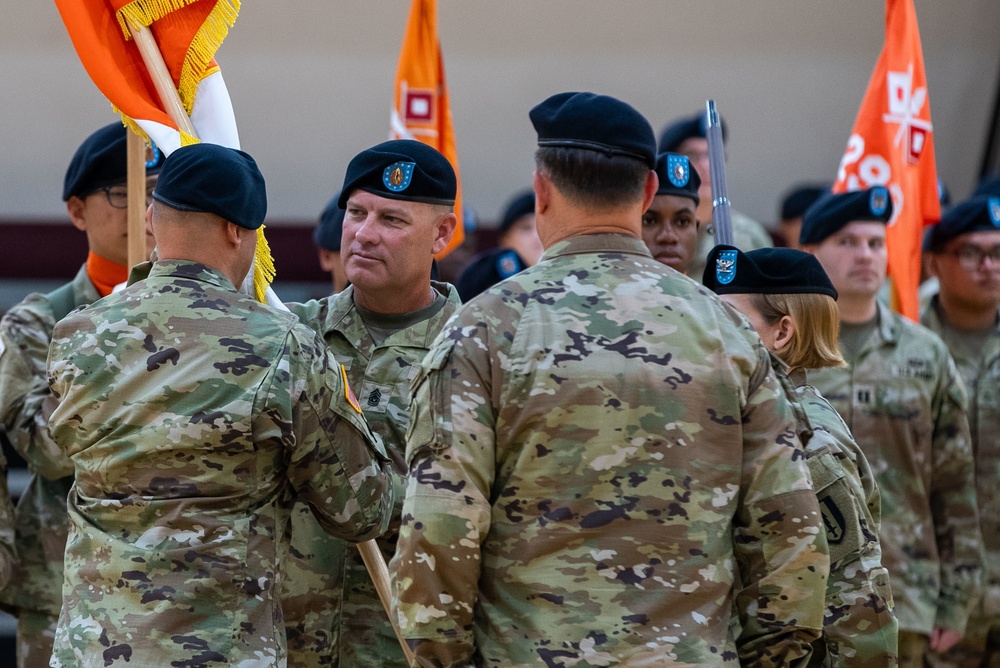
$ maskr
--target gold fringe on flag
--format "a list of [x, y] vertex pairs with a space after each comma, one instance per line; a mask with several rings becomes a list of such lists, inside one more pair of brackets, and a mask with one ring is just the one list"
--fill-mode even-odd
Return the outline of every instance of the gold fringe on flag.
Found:
[[[186, 53], [177, 87], [181, 102], [187, 113], [191, 114], [198, 85], [204, 78], [218, 70], [211, 62], [217, 50], [234, 24], [240, 8], [240, 0], [215, 0], [215, 5], [195, 35]], [[200, 0], [135, 0], [120, 9], [116, 15], [127, 40], [132, 38], [128, 27], [128, 20], [147, 27], [154, 22], [172, 12], [194, 3]]]
[[257, 230], [257, 241], [254, 260], [254, 274], [253, 278], [255, 298], [262, 303], [267, 303], [266, 291], [276, 276], [276, 271], [268, 243], [264, 234], [264, 225]]

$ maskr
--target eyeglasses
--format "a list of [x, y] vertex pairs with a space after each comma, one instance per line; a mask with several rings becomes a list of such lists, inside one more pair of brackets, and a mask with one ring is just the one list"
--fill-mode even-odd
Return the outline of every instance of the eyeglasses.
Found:
[[1000, 268], [1000, 246], [995, 246], [989, 249], [984, 249], [973, 246], [964, 246], [958, 249], [949, 252], [946, 254], [957, 258], [962, 268], [968, 271], [975, 271], [982, 265], [985, 259], [989, 258], [994, 268]]
[[[128, 205], [128, 188], [119, 185], [117, 186], [104, 186], [93, 191], [88, 194], [94, 194], [98, 192], [103, 192], [110, 206], [117, 209], [127, 209]], [[148, 207], [153, 201], [152, 195], [153, 187], [148, 187], [146, 193], [145, 202]]]

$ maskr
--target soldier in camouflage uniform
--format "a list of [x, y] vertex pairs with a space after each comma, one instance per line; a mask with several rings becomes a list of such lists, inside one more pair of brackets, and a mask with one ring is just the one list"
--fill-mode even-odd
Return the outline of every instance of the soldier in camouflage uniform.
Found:
[[731, 246], [719, 245], [710, 254], [702, 282], [747, 317], [770, 352], [778, 377], [794, 405], [806, 448], [810, 472], [823, 515], [831, 561], [823, 639], [815, 643], [810, 665], [872, 667], [897, 665], [897, 622], [892, 612], [892, 600], [887, 570], [881, 565], [881, 550], [877, 535], [880, 517], [880, 499], [870, 465], [839, 415], [818, 392], [804, 381], [806, 368], [839, 368], [845, 363], [837, 347], [839, 316], [836, 304], [837, 293], [815, 256], [787, 248], [763, 249], [743, 253]]
[[838, 291], [841, 318], [840, 347], [849, 367], [809, 372], [809, 379], [841, 414], [874, 469], [882, 499], [881, 539], [884, 565], [889, 569], [899, 627], [899, 664], [920, 667], [931, 653], [945, 651], [963, 635], [969, 610], [980, 594], [982, 550], [964, 386], [945, 345], [934, 333], [895, 314], [876, 299], [886, 273], [885, 224], [892, 216], [892, 201], [886, 188], [877, 186], [865, 191], [825, 196], [806, 211], [800, 238], [803, 249], [816, 255]]
[[1000, 313], [1000, 197], [983, 195], [957, 205], [947, 212], [928, 238], [928, 265], [931, 273], [940, 279], [940, 293], [932, 297], [921, 316], [921, 322], [940, 336], [948, 347], [970, 394], [969, 417], [976, 472], [976, 488], [985, 553], [984, 596], [973, 610], [963, 640], [942, 658], [941, 664], [967, 667], [1000, 666], [1000, 497], [997, 490], [1000, 476]]
[[[380, 435], [401, 480], [404, 475], [405, 434], [410, 421], [408, 388], [433, 340], [460, 304], [454, 286], [430, 280], [433, 255], [443, 249], [454, 232], [456, 221], [452, 208], [456, 192], [455, 172], [444, 156], [422, 143], [404, 140], [386, 142], [358, 154], [349, 165], [339, 205], [346, 207], [342, 252], [350, 286], [340, 294], [303, 304], [287, 305], [302, 321], [320, 333], [346, 371], [352, 387], [360, 388], [360, 403], [370, 427]], [[288, 639], [289, 667], [338, 666], [406, 666], [402, 649], [356, 548], [325, 533], [306, 505], [300, 501], [293, 510], [291, 548], [282, 596]], [[387, 562], [395, 552], [397, 533], [393, 531], [378, 540]], [[402, 162], [409, 175], [393, 187], [392, 174]], [[402, 498], [393, 516], [398, 519]]]
[[[416, 380], [406, 452], [409, 476], [398, 549], [390, 568], [394, 578], [394, 608], [403, 633], [422, 666], [719, 665], [789, 665], [801, 660], [821, 630], [828, 557], [816, 540], [823, 529], [794, 421], [758, 338], [741, 327], [739, 316], [695, 284], [654, 260], [640, 240], [640, 220], [657, 190], [654, 137], [647, 121], [631, 107], [610, 97], [565, 92], [548, 99], [530, 112], [540, 138], [535, 178], [538, 230], [547, 250], [538, 264], [491, 288], [462, 308], [434, 343]], [[756, 612], [738, 640], [731, 635], [729, 623], [737, 569]]]
[[[11, 584], [0, 593], [4, 608], [18, 617], [18, 666], [47, 666], [60, 605], [64, 554], [68, 521], [65, 498], [72, 482], [72, 464], [50, 439], [46, 424], [51, 407], [44, 406], [49, 394], [45, 367], [52, 330], [56, 322], [76, 307], [90, 303], [110, 293], [115, 285], [127, 279], [127, 243], [126, 130], [121, 123], [112, 123], [91, 134], [76, 151], [65, 174], [63, 196], [69, 217], [74, 226], [86, 233], [90, 252], [73, 281], [48, 294], [34, 293], [8, 311], [0, 324], [0, 348], [6, 349], [0, 358], [0, 419], [11, 442], [34, 474], [16, 509], [17, 570]], [[162, 163], [162, 155], [154, 148], [147, 153], [147, 188], [151, 188]], [[152, 250], [152, 235], [147, 237], [148, 248]]]
[[70, 518], [63, 602], [53, 650], [52, 666], [280, 666], [285, 664], [284, 630], [279, 595], [290, 509], [296, 495], [308, 501], [325, 529], [346, 540], [369, 540], [387, 528], [394, 499], [387, 459], [367, 426], [340, 368], [319, 337], [288, 314], [257, 302], [236, 290], [250, 268], [266, 206], [263, 178], [249, 155], [219, 146], [200, 144], [177, 149], [165, 162], [148, 216], [160, 252], [146, 279], [70, 315], [55, 327], [49, 360], [50, 385], [57, 402], [48, 424], [53, 438], [75, 464], [75, 480], [67, 499]]

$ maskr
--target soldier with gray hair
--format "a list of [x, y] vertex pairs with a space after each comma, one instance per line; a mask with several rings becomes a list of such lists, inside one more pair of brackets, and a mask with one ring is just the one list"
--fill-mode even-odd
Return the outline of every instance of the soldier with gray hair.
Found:
[[[655, 140], [651, 126], [635, 109], [617, 99], [589, 93], [561, 93], [537, 105], [529, 114], [539, 136], [534, 179], [538, 231], [546, 250], [538, 264], [487, 290], [460, 309], [432, 346], [415, 381], [406, 454], [409, 475], [398, 548], [391, 565], [397, 620], [421, 666], [497, 665], [720, 665], [789, 665], [807, 656], [822, 627], [824, 589], [829, 566], [819, 513], [791, 410], [771, 369], [766, 350], [734, 312], [691, 281], [653, 259], [641, 240], [641, 220], [656, 192]], [[731, 635], [730, 620], [737, 576], [756, 613], [738, 640]]]
[[73, 462], [76, 477], [68, 499], [70, 521], [62, 604], [51, 665], [284, 666], [285, 643], [279, 597], [291, 504], [296, 497], [306, 500], [325, 530], [352, 542], [373, 538], [386, 529], [394, 501], [385, 453], [366, 423], [339, 366], [319, 336], [286, 314], [236, 291], [250, 269], [266, 207], [263, 177], [250, 155], [229, 148], [202, 144], [178, 148], [165, 162], [146, 220], [157, 239], [158, 256], [146, 278], [65, 318], [55, 327], [49, 359], [50, 386], [57, 402], [48, 425], [53, 438]]

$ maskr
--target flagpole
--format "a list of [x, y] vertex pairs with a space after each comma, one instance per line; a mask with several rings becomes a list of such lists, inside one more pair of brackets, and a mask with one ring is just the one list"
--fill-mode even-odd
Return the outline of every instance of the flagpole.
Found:
[[129, 268], [149, 259], [146, 243], [145, 223], [146, 201], [146, 173], [145, 144], [143, 138], [128, 129], [126, 146], [127, 156], [127, 260]]
[[379, 597], [387, 614], [409, 665], [413, 665], [415, 660], [413, 653], [403, 638], [391, 610], [391, 603], [390, 580], [387, 565], [375, 541], [371, 540], [358, 544], [359, 551], [376, 588]]

